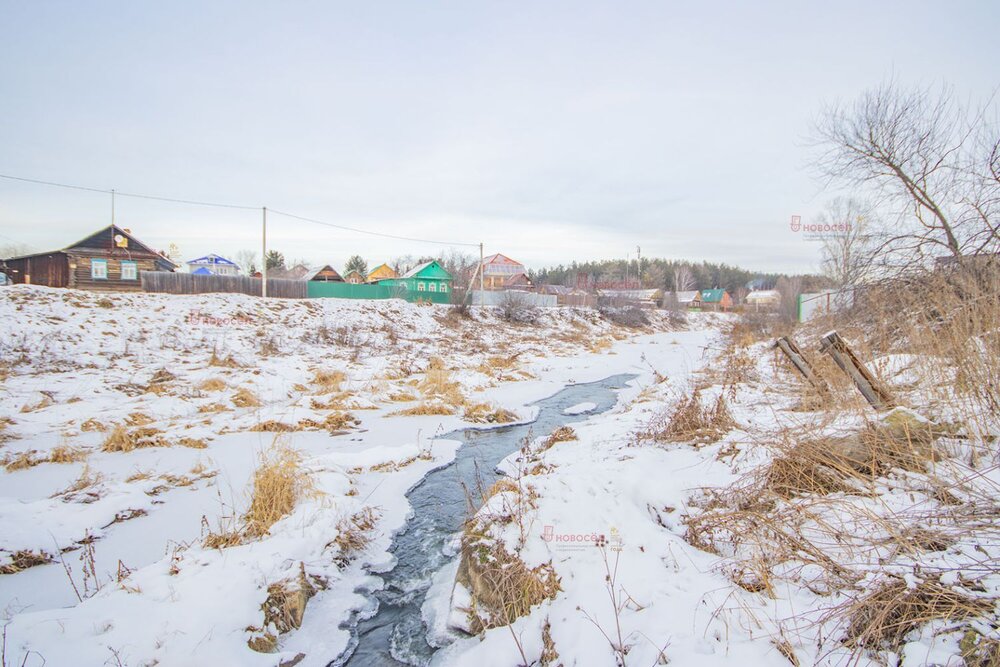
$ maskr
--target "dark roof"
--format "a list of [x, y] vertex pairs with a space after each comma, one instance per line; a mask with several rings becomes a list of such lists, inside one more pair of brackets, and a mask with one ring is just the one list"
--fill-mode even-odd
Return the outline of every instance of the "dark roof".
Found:
[[177, 264], [160, 253], [152, 249], [137, 239], [129, 232], [115, 225], [108, 225], [74, 243], [57, 250], [35, 253], [9, 258], [11, 260], [16, 260], [61, 253], [67, 253], [77, 249], [92, 248], [84, 244], [107, 233], [112, 238], [117, 234], [127, 237], [130, 241], [144, 250], [172, 266], [177, 267]]

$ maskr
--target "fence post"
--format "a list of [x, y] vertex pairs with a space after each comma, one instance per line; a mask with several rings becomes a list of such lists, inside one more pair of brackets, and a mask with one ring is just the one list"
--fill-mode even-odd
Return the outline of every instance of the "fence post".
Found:
[[836, 331], [832, 331], [822, 337], [820, 351], [829, 354], [843, 371], [852, 379], [859, 390], [875, 410], [882, 410], [893, 406], [894, 402], [890, 394], [878, 382], [874, 376], [857, 357], [847, 344]]
[[800, 373], [805, 377], [808, 382], [820, 392], [825, 394], [829, 393], [829, 388], [823, 379], [817, 375], [812, 365], [803, 354], [793, 338], [787, 336], [783, 336], [776, 341], [775, 346], [782, 351]]

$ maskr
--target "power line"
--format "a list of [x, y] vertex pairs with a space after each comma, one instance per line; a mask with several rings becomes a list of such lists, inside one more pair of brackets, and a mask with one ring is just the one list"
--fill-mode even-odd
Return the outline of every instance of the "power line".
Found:
[[112, 194], [117, 197], [119, 196], [203, 206], [248, 210], [259, 210], [260, 207], [201, 201], [125, 192], [56, 182], [0, 174], [0, 178], [38, 184], [108, 194]]
[[306, 217], [284, 212], [274, 209], [268, 208], [268, 212], [302, 221], [321, 225], [357, 233], [399, 240], [414, 242], [453, 246], [479, 247], [479, 243], [470, 243], [454, 242], [425, 239], [395, 235], [342, 225], [321, 220]]
[[[0, 178], [17, 181], [113, 195], [143, 199], [212, 207], [259, 211], [262, 207], [209, 202], [118, 191], [50, 181], [0, 174]], [[390, 234], [348, 226], [280, 211], [275, 209], [268, 209], [271, 213], [302, 221], [356, 233], [412, 242], [452, 246], [477, 247], [480, 244], [472, 243], [452, 242], [411, 237]]]

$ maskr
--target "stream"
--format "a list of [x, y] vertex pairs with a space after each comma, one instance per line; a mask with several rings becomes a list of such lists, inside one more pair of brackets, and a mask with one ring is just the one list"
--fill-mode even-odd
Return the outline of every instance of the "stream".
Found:
[[[328, 667], [358, 667], [404, 665], [428, 665], [437, 647], [429, 645], [421, 608], [435, 573], [457, 557], [454, 541], [469, 513], [466, 489], [476, 498], [480, 488], [488, 489], [500, 475], [494, 470], [501, 460], [520, 447], [525, 438], [547, 435], [557, 428], [609, 410], [617, 403], [617, 391], [636, 375], [619, 374], [597, 382], [567, 386], [556, 394], [531, 404], [539, 408], [537, 418], [529, 423], [489, 428], [465, 428], [442, 435], [441, 439], [459, 440], [462, 444], [451, 464], [432, 471], [406, 494], [413, 511], [406, 525], [395, 536], [390, 550], [396, 561], [393, 570], [380, 574], [385, 583], [381, 590], [366, 593], [371, 599], [371, 607], [359, 613], [351, 620], [352, 642], [345, 652], [329, 663]], [[594, 403], [595, 407], [581, 414], [564, 415], [564, 410], [582, 403]]]

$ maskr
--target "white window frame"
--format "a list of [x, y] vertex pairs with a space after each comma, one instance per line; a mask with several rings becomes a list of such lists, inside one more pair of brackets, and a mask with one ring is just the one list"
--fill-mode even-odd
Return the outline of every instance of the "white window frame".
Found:
[[426, 290], [426, 286], [424, 282], [418, 282], [417, 285], [417, 291], [422, 292]]
[[428, 282], [428, 291], [431, 292], [437, 292], [437, 287], [436, 283], [432, 282]]
[[[108, 261], [104, 259], [91, 259], [90, 266], [91, 264], [91, 278], [95, 280], [108, 280]], [[99, 266], [101, 270], [98, 270]]]
[[[131, 260], [121, 260], [121, 279], [133, 281], [138, 279], [138, 267], [136, 262]], [[126, 271], [127, 267], [129, 270], [127, 275]]]
[[444, 293], [448, 292], [448, 288], [447, 283], [441, 283], [439, 287], [439, 292]]

